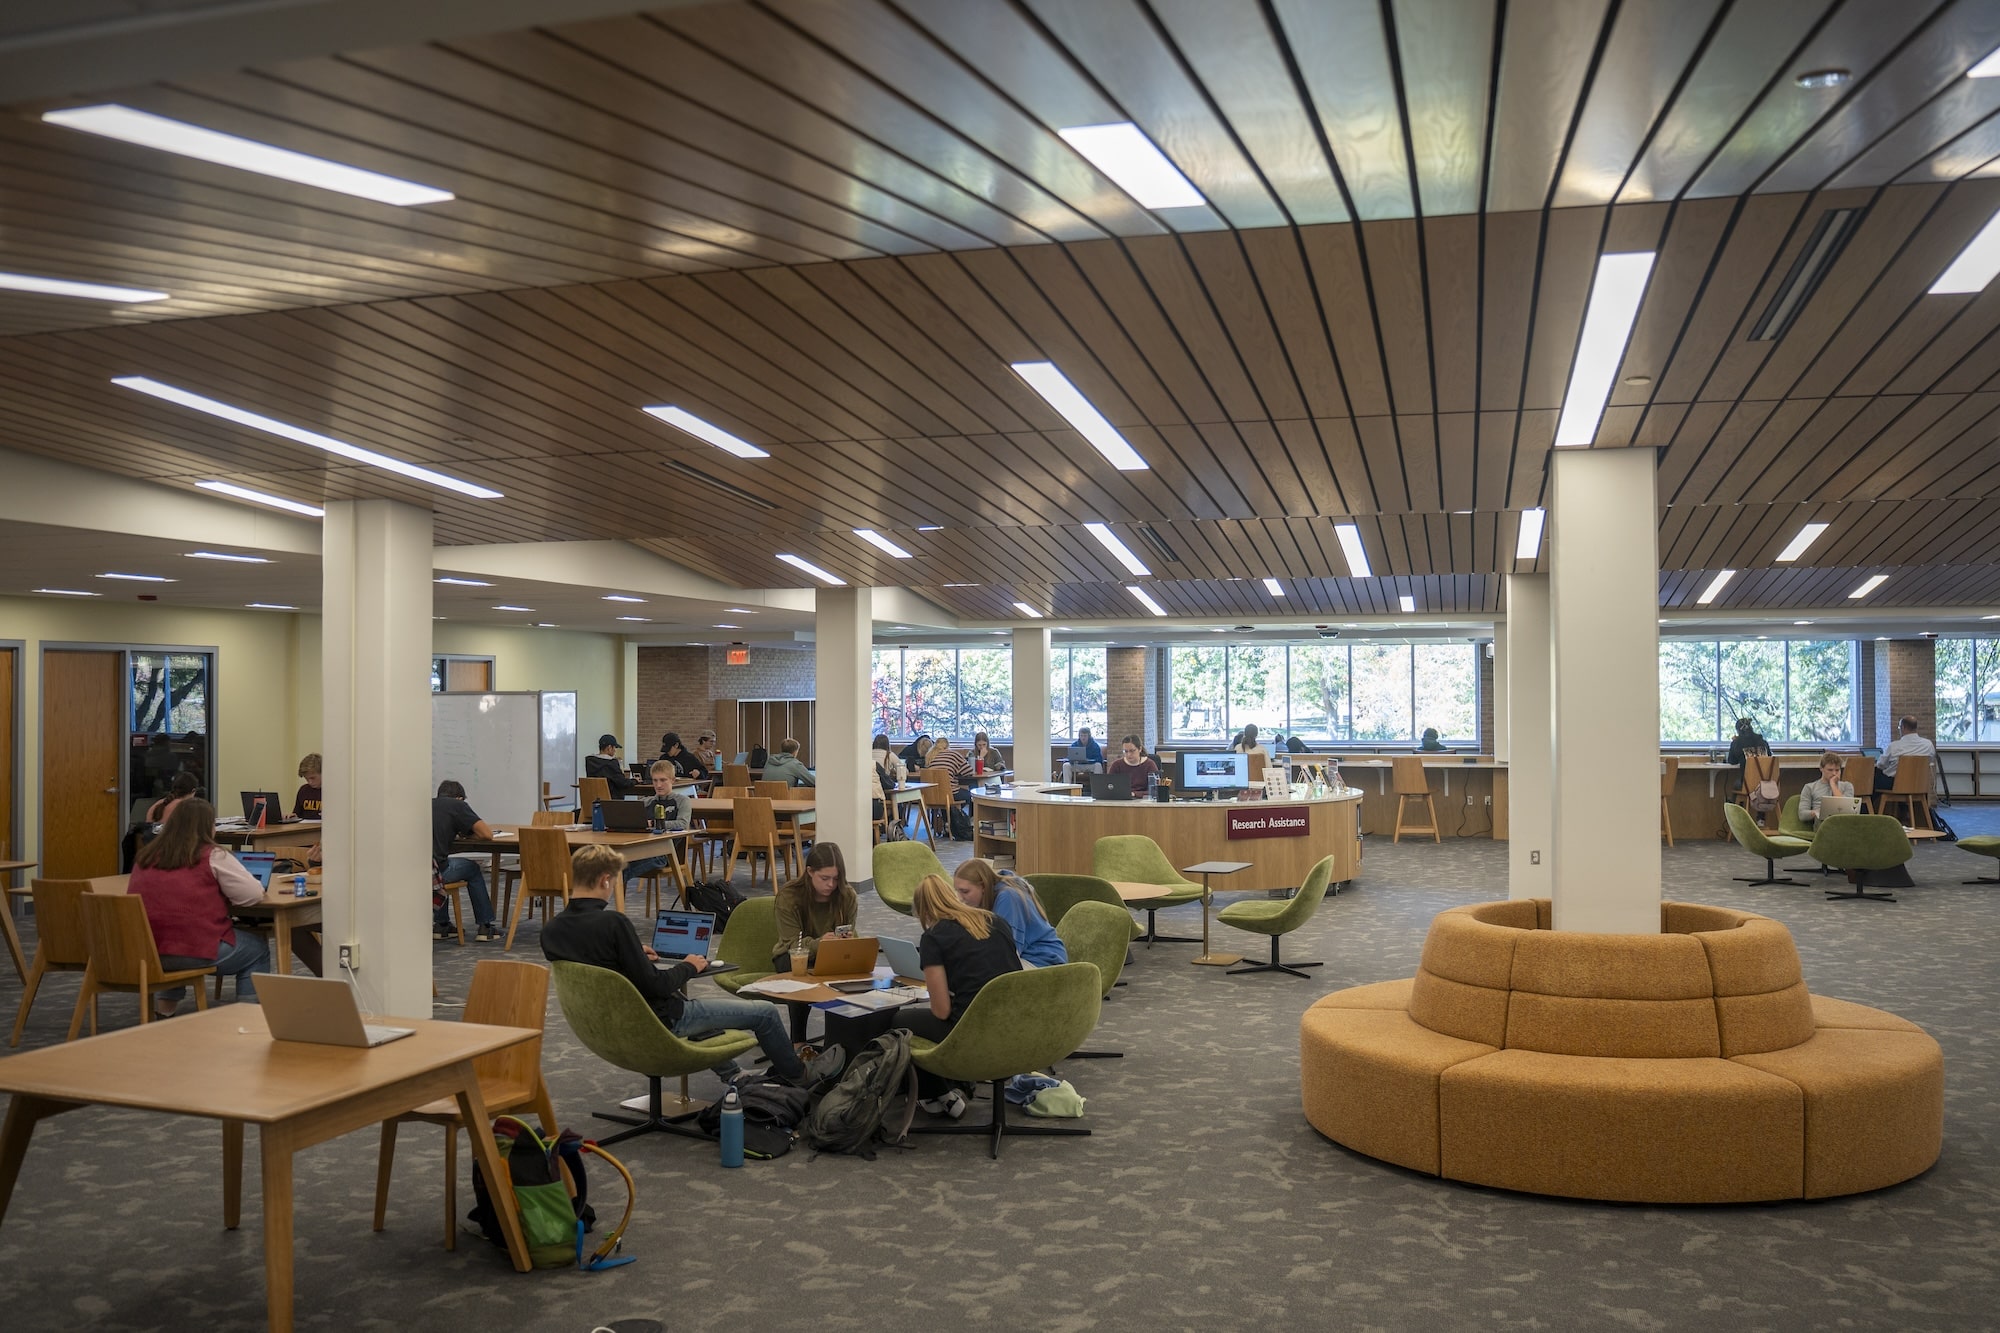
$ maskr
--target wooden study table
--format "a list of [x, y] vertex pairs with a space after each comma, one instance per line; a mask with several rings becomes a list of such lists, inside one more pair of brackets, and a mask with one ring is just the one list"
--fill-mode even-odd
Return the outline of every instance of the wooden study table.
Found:
[[[320, 876], [314, 873], [308, 880], [309, 894], [302, 898], [292, 892], [292, 876], [274, 876], [271, 887], [256, 904], [230, 906], [232, 915], [270, 922], [272, 933], [272, 965], [275, 972], [288, 976], [294, 948], [293, 930], [305, 932], [323, 922]], [[314, 975], [324, 975], [317, 946], [300, 955]], [[310, 943], [309, 935], [304, 935], [305, 942]]]
[[[663, 856], [678, 866], [681, 862], [677, 848], [688, 838], [688, 831], [651, 832], [595, 830], [588, 824], [550, 826], [565, 834], [567, 844], [571, 851], [586, 845], [608, 846], [620, 851], [628, 862]], [[501, 879], [501, 856], [519, 852], [518, 831], [532, 825], [502, 824], [492, 826], [495, 836], [489, 839], [461, 838], [453, 843], [453, 852], [485, 852], [491, 856], [489, 892], [497, 895]], [[622, 877], [616, 902], [617, 910], [624, 912]]]
[[320, 841], [323, 822], [316, 820], [302, 820], [286, 823], [271, 823], [262, 828], [217, 827], [215, 841], [224, 846], [254, 848], [273, 845], [290, 845], [309, 846]]
[[[6, 893], [0, 893], [0, 935], [4, 935], [8, 951], [20, 979], [25, 983], [27, 971], [27, 963], [22, 952], [17, 932], [12, 920], [13, 912], [12, 898], [16, 895], [15, 887], [8, 882]], [[31, 860], [0, 860], [0, 881], [11, 881], [15, 873], [35, 867], [39, 862]]]
[[[379, 1021], [415, 1029], [415, 1035], [369, 1049], [272, 1041], [257, 1005], [231, 1005], [0, 1059], [0, 1090], [12, 1094], [0, 1140], [0, 1216], [3, 1220], [37, 1122], [88, 1105], [117, 1106], [222, 1122], [223, 1224], [233, 1231], [240, 1222], [244, 1125], [255, 1124], [259, 1131], [268, 1327], [279, 1333], [293, 1328], [293, 1157], [296, 1151], [406, 1113], [439, 1098], [455, 1098], [477, 1162], [491, 1182], [511, 1179], [490, 1134], [477, 1131], [490, 1122], [474, 1067], [476, 1057], [542, 1038], [539, 1030], [400, 1018]], [[492, 1192], [515, 1271], [529, 1272], [531, 1264], [510, 1188]], [[356, 1164], [362, 1178], [373, 1168], [372, 1137]], [[52, 1191], [59, 1185], [61, 1162], [50, 1162], [43, 1185]], [[129, 1215], [133, 1226], [149, 1226], [142, 1212]]]

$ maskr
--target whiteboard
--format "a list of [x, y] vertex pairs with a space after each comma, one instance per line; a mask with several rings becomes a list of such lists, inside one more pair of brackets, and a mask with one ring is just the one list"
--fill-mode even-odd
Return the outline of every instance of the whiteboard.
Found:
[[[448, 779], [461, 783], [471, 808], [488, 823], [529, 824], [541, 801], [545, 754], [562, 743], [559, 736], [545, 746], [543, 723], [546, 699], [567, 700], [568, 753], [575, 752], [575, 694], [547, 695], [540, 692], [495, 692], [491, 693], [442, 693], [433, 696], [433, 786]], [[566, 791], [574, 760], [557, 770]], [[560, 719], [565, 711], [559, 703], [551, 711]]]

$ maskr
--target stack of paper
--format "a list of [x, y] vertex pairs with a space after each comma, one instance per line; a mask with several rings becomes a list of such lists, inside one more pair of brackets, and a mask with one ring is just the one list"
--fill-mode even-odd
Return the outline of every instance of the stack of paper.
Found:
[[739, 993], [746, 993], [768, 995], [784, 995], [815, 989], [819, 983], [797, 980], [786, 977], [772, 976], [744, 985]]

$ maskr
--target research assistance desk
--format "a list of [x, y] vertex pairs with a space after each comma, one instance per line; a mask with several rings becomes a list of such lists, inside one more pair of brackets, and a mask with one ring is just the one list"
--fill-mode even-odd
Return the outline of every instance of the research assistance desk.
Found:
[[[1326, 855], [1334, 857], [1333, 882], [1348, 882], [1358, 877], [1361, 854], [1356, 821], [1362, 792], [1346, 787], [1323, 797], [1256, 801], [1094, 801], [1088, 797], [1002, 789], [998, 796], [974, 789], [975, 856], [1012, 855], [1019, 873], [1092, 873], [1093, 849], [1098, 838], [1121, 833], [1151, 836], [1175, 867], [1216, 860], [1249, 860], [1253, 868], [1231, 877], [1224, 888], [1231, 892], [1294, 888], [1302, 884], [1310, 868]], [[1306, 830], [1299, 836], [1229, 836], [1230, 815], [1248, 818], [1275, 811], [1304, 811]], [[982, 821], [999, 825], [999, 833], [978, 832]]]

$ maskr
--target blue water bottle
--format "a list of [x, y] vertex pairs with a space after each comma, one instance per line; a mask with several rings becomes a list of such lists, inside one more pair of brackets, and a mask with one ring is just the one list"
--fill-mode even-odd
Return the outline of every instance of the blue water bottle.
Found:
[[738, 1168], [744, 1164], [744, 1123], [740, 1096], [732, 1086], [723, 1099], [720, 1123], [721, 1165], [726, 1168]]

